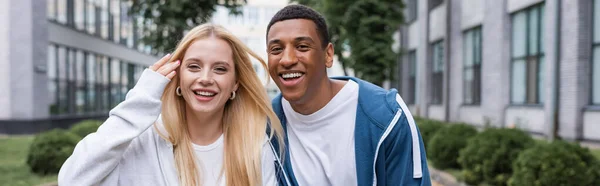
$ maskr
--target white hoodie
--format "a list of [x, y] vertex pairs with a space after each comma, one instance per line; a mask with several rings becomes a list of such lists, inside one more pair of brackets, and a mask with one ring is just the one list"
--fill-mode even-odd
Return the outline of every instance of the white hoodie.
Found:
[[[73, 153], [66, 161], [61, 168], [58, 175], [58, 183], [62, 186], [74, 185], [78, 186], [99, 185], [125, 185], [129, 186], [138, 185], [154, 185], [158, 186], [179, 185], [177, 171], [174, 163], [173, 148], [172, 144], [159, 136], [152, 125], [156, 123], [161, 133], [166, 134], [159, 118], [161, 107], [161, 97], [165, 87], [169, 83], [169, 79], [156, 72], [146, 69], [143, 73], [135, 87], [127, 94], [126, 99], [109, 112], [109, 117], [99, 128], [97, 132], [89, 134], [77, 144]], [[263, 185], [276, 185], [275, 168], [274, 164], [275, 156], [267, 141], [263, 146], [262, 169]]]

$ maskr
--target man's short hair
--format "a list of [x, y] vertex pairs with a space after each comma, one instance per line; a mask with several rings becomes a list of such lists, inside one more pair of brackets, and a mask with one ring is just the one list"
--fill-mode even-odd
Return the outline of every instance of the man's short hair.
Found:
[[316, 27], [317, 34], [318, 34], [322, 43], [322, 47], [325, 48], [330, 41], [326, 22], [323, 16], [312, 8], [303, 5], [299, 5], [295, 4], [296, 5], [289, 5], [278, 11], [273, 17], [269, 23], [267, 29], [267, 34], [268, 34], [272, 25], [278, 22], [293, 19], [306, 19], [310, 20], [315, 23]]

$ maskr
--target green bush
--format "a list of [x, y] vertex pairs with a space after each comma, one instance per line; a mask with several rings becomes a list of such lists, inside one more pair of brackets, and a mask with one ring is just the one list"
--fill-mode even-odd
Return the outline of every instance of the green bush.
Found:
[[70, 128], [70, 132], [77, 135], [82, 138], [83, 138], [89, 134], [97, 131], [98, 127], [103, 123], [101, 121], [93, 120], [84, 120], [74, 125]]
[[72, 153], [76, 144], [77, 144], [80, 138], [74, 134], [60, 129], [55, 129], [50, 131], [44, 132], [37, 135], [30, 146], [27, 158], [27, 165], [30, 167], [31, 171], [42, 175], [58, 173], [62, 165]]
[[587, 148], [583, 148], [576, 144], [560, 141], [555, 141], [551, 143], [541, 143], [532, 148], [522, 151], [513, 164], [513, 173], [508, 185], [515, 186], [525, 185], [536, 186], [543, 186], [547, 185], [566, 186], [572, 185], [589, 186], [596, 186], [600, 185], [600, 170], [598, 161]]
[[426, 149], [428, 149], [428, 144], [431, 139], [438, 130], [446, 126], [443, 122], [434, 120], [425, 119], [419, 118], [415, 118], [415, 121], [417, 124], [423, 140]]
[[459, 155], [459, 151], [465, 147], [467, 143], [467, 139], [477, 134], [477, 130], [472, 126], [465, 124], [451, 124], [437, 131], [431, 139], [428, 145], [427, 154], [428, 158], [430, 159], [434, 166], [440, 169], [454, 168], [458, 169], [460, 166], [457, 161]]
[[489, 128], [471, 138], [467, 142], [467, 146], [460, 151], [458, 161], [463, 170], [463, 175], [465, 180], [468, 184], [475, 185], [482, 183], [487, 183], [493, 185], [506, 185], [508, 180], [512, 174], [512, 165], [513, 161], [521, 151], [531, 146], [534, 142], [532, 138], [526, 133], [517, 129], [505, 129]]

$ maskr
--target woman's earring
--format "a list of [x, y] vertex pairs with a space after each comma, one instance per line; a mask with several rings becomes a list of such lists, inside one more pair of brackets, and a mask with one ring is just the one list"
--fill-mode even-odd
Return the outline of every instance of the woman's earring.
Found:
[[177, 96], [182, 96], [181, 90], [179, 86], [176, 88], [176, 92]]
[[237, 92], [233, 91], [231, 96], [230, 99], [231, 100], [232, 100], [236, 97], [236, 93]]

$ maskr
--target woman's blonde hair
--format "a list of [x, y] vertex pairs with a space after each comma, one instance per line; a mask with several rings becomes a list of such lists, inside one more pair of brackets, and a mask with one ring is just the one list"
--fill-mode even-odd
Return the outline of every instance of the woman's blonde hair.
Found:
[[[220, 26], [207, 23], [198, 26], [189, 31], [178, 44], [176, 49], [173, 53], [170, 61], [183, 60], [186, 51], [194, 41], [211, 37], [215, 37], [228, 42], [232, 50], [236, 77], [239, 84], [235, 99], [228, 101], [225, 105], [223, 116], [224, 148], [224, 159], [222, 173], [225, 173], [226, 185], [244, 186], [249, 185], [262, 185], [261, 163], [273, 163], [271, 162], [261, 162], [263, 144], [265, 143], [266, 129], [271, 128], [269, 138], [277, 137], [279, 144], [283, 144], [283, 129], [277, 117], [271, 107], [270, 101], [262, 84], [252, 66], [250, 56], [258, 60], [265, 69], [267, 68], [265, 61], [224, 28]], [[200, 171], [197, 166], [190, 136], [188, 130], [185, 114], [187, 112], [184, 99], [176, 95], [176, 89], [180, 82], [177, 74], [166, 87], [162, 97], [162, 119], [167, 135], [159, 132], [160, 136], [173, 144], [176, 167], [181, 185], [201, 185]], [[269, 128], [266, 123], [270, 122]]]

